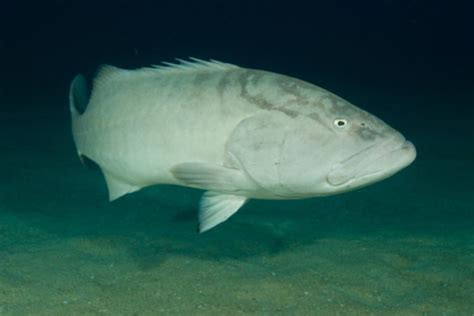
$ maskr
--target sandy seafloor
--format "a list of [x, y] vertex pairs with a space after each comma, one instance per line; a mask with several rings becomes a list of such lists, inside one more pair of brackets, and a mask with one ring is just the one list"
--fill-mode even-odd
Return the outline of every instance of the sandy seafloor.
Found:
[[[227, 222], [205, 234], [197, 235], [195, 212], [201, 191], [169, 186], [148, 188], [109, 204], [105, 184], [100, 172], [83, 167], [75, 155], [64, 96], [64, 104], [41, 106], [47, 99], [32, 100], [37, 106], [22, 110], [14, 102], [1, 114], [0, 221], [0, 315], [141, 315], [172, 314], [230, 315], [237, 314], [354, 315], [474, 315], [474, 150], [471, 126], [461, 133], [455, 129], [471, 122], [468, 116], [441, 112], [443, 106], [433, 108], [433, 113], [402, 113], [390, 120], [389, 116], [397, 112], [396, 107], [381, 109], [377, 114], [400, 130], [417, 146], [419, 156], [414, 164], [394, 177], [372, 186], [339, 196], [298, 201], [252, 201]], [[415, 109], [424, 99], [401, 95], [393, 103], [411, 100]]]

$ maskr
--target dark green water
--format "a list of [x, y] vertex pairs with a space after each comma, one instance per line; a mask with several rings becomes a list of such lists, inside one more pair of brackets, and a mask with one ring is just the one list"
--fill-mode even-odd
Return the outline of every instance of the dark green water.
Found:
[[[48, 108], [39, 107], [30, 111], [12, 111], [2, 117], [2, 185], [0, 217], [0, 310], [5, 314], [152, 314], [158, 311], [172, 313], [299, 313], [385, 313], [418, 314], [425, 313], [469, 314], [474, 308], [474, 225], [472, 171], [474, 156], [472, 135], [459, 128], [470, 121], [442, 111], [446, 103], [438, 104], [428, 96], [419, 97], [401, 95], [390, 99], [392, 104], [404, 103], [417, 108], [420, 102], [432, 103], [434, 111], [393, 116], [392, 123], [417, 145], [418, 157], [414, 164], [388, 180], [354, 192], [332, 197], [299, 201], [252, 201], [228, 221], [206, 234], [197, 235], [195, 213], [200, 194], [198, 190], [167, 186], [148, 188], [112, 203], [108, 203], [105, 183], [100, 172], [84, 168], [76, 157], [69, 129], [69, 117], [61, 98], [51, 98]], [[391, 115], [393, 108], [378, 108], [380, 117]], [[380, 94], [364, 97], [374, 104], [384, 96]], [[449, 106], [470, 101], [457, 96]]]
[[[38, 21], [28, 15], [28, 22], [0, 40], [7, 61], [0, 90], [0, 315], [232, 315], [236, 314], [343, 315], [472, 315], [474, 311], [474, 85], [471, 41], [466, 37], [470, 29], [463, 8], [419, 1], [373, 2], [357, 9], [342, 1], [339, 5], [319, 3], [307, 8], [292, 9], [263, 1], [261, 5], [230, 4], [219, 8], [189, 5], [122, 2], [109, 11], [107, 5], [94, 7], [56, 3]], [[291, 75], [319, 85], [330, 90], [383, 119], [414, 143], [419, 155], [412, 165], [389, 179], [357, 191], [325, 198], [294, 201], [252, 201], [226, 222], [205, 234], [196, 235], [196, 211], [201, 191], [178, 187], [150, 187], [109, 204], [105, 182], [100, 172], [83, 167], [76, 155], [70, 129], [67, 95], [69, 82], [78, 71], [90, 74], [103, 61], [133, 67], [189, 55], [225, 61]], [[319, 20], [313, 17], [316, 8], [327, 10]]]

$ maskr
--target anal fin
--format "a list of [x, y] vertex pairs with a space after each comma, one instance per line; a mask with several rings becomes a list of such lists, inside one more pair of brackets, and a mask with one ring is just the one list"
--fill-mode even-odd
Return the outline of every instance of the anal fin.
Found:
[[199, 232], [201, 233], [206, 231], [225, 221], [242, 207], [245, 203], [247, 199], [245, 196], [235, 195], [222, 193], [211, 191], [206, 191], [200, 201], [199, 218]]
[[100, 166], [91, 159], [85, 155], [84, 155], [79, 152], [78, 151], [78, 155], [81, 162], [84, 166], [90, 169], [99, 170], [100, 170]]
[[104, 176], [107, 184], [109, 195], [109, 201], [112, 201], [126, 194], [131, 193], [137, 191], [141, 189], [141, 187], [129, 184], [113, 175], [105, 171], [103, 171]]

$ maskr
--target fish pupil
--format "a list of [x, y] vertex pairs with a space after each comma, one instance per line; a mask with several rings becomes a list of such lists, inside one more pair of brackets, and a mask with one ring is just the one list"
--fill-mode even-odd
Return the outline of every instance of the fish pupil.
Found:
[[346, 123], [343, 121], [341, 120], [337, 122], [337, 125], [341, 127], [345, 125]]

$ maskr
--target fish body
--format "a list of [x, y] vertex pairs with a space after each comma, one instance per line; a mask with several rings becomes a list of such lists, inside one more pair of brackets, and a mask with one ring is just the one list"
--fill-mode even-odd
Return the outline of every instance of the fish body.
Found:
[[[104, 65], [94, 80], [92, 92], [88, 99], [84, 77], [78, 75], [71, 84], [70, 97], [73, 136], [79, 156], [93, 160], [101, 169], [106, 179], [110, 201], [150, 185], [163, 184], [181, 185], [206, 190], [200, 203], [200, 232], [205, 231], [224, 221], [233, 214], [249, 199], [297, 199], [341, 193], [384, 179], [410, 164], [416, 156], [414, 146], [399, 133], [374, 116], [326, 90], [312, 84], [290, 77], [270, 72], [244, 68], [222, 62], [194, 60], [135, 70], [126, 70]], [[86, 106], [82, 114], [78, 109]]]

